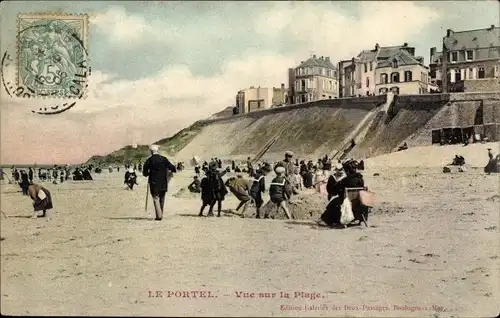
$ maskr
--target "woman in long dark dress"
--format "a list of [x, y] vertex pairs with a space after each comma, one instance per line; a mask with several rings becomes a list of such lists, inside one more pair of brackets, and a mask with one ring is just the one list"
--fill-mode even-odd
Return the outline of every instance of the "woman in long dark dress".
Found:
[[321, 220], [330, 226], [340, 223], [341, 211], [341, 206], [345, 198], [345, 188], [364, 187], [364, 183], [363, 176], [357, 172], [354, 164], [350, 161], [343, 164], [343, 168], [346, 174], [345, 178], [344, 178], [332, 185], [328, 192], [328, 197], [330, 198], [335, 197], [328, 204], [325, 211], [321, 216]]
[[211, 163], [210, 167], [205, 171], [206, 175], [201, 181], [200, 187], [201, 187], [202, 206], [198, 215], [199, 216], [203, 216], [203, 212], [206, 206], [209, 206], [208, 216], [213, 216], [213, 208], [217, 202], [218, 215], [216, 216], [221, 217], [222, 202], [225, 198], [225, 195], [229, 193], [222, 178], [223, 175], [227, 173], [227, 170], [223, 171], [222, 173], [217, 170], [217, 164]]
[[37, 184], [31, 184], [28, 188], [28, 193], [30, 197], [33, 201], [34, 212], [32, 218], [38, 218], [37, 211], [43, 211], [42, 217], [46, 217], [46, 210], [49, 210], [53, 208], [53, 205], [50, 191], [43, 187]]

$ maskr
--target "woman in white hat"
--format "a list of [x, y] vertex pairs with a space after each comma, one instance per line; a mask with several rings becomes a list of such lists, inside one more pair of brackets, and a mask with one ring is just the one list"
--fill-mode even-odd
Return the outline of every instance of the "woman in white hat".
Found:
[[138, 185], [137, 182], [137, 176], [133, 168], [129, 168], [125, 173], [125, 179], [124, 183], [127, 184], [129, 190], [133, 190], [134, 185]]

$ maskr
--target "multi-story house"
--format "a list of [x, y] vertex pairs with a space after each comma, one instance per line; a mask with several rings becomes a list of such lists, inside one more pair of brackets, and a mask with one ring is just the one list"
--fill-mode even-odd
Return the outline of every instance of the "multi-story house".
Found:
[[377, 68], [378, 62], [386, 60], [400, 50], [405, 50], [412, 55], [414, 55], [415, 48], [408, 46], [407, 42], [400, 46], [390, 46], [382, 47], [377, 43], [373, 50], [364, 50], [355, 57], [351, 58], [351, 62], [347, 61], [342, 61], [339, 64], [340, 73], [339, 81], [341, 84], [342, 97], [365, 96], [373, 95], [377, 94], [376, 87], [376, 82], [375, 69]]
[[454, 92], [463, 91], [467, 92], [482, 91], [500, 91], [500, 85], [499, 77], [500, 73], [500, 27], [496, 27], [492, 24], [489, 28], [456, 32], [450, 29], [447, 30], [447, 35], [443, 38], [442, 49], [442, 63], [439, 63], [434, 67], [441, 70], [440, 74], [446, 74], [446, 76], [442, 76], [442, 88], [443, 92]]
[[340, 98], [344, 97], [348, 97], [355, 96], [356, 85], [355, 78], [355, 57], [350, 60], [343, 60], [338, 63], [338, 74], [339, 96]]
[[292, 74], [289, 73], [290, 91], [290, 96], [294, 104], [314, 101], [317, 100], [338, 98], [338, 89], [337, 72], [336, 68], [331, 62], [329, 57], [318, 57], [314, 55], [306, 61], [302, 61], [300, 65], [295, 68]]
[[442, 52], [437, 52], [437, 51], [436, 47], [431, 47], [430, 50], [429, 73], [429, 82], [433, 85], [437, 87], [437, 90], [441, 91], [442, 83], [442, 65], [443, 57]]
[[273, 107], [277, 107], [282, 106], [286, 104], [287, 98], [287, 91], [283, 83], [279, 89], [274, 87], [270, 88], [255, 87], [251, 86], [250, 88], [244, 89], [239, 91], [236, 96], [236, 106], [235, 112], [240, 114], [247, 113], [259, 110], [267, 109]]
[[375, 84], [377, 92], [379, 95], [385, 94], [390, 91], [395, 94], [425, 94], [429, 92], [431, 88], [428, 76], [428, 67], [424, 66], [424, 61], [423, 57], [415, 57], [410, 53], [407, 50], [401, 49], [387, 59], [378, 62], [375, 72], [376, 84]]

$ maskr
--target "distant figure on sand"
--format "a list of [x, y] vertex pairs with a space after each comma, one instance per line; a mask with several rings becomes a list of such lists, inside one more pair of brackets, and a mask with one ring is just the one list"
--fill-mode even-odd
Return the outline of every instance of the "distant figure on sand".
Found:
[[30, 184], [29, 179], [29, 177], [25, 170], [21, 170], [21, 175], [20, 173], [21, 180], [19, 184], [22, 190], [23, 195], [28, 195], [28, 188]]
[[37, 211], [43, 211], [42, 217], [46, 217], [46, 211], [52, 209], [53, 205], [50, 191], [43, 187], [37, 184], [30, 184], [28, 188], [28, 193], [30, 197], [33, 201], [34, 212], [33, 213], [32, 218], [38, 218]]
[[155, 220], [162, 220], [164, 207], [165, 196], [168, 189], [168, 177], [169, 171], [174, 173], [177, 172], [176, 167], [165, 157], [159, 154], [159, 145], [151, 145], [150, 148], [151, 156], [147, 159], [142, 168], [142, 172], [145, 177], [148, 177], [148, 181], [155, 208], [156, 216]]

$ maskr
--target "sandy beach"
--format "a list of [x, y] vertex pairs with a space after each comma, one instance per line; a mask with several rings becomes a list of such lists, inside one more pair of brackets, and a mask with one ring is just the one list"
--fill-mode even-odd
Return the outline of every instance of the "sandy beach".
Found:
[[[187, 169], [173, 178], [167, 198], [165, 220], [156, 223], [144, 209], [146, 187], [145, 178], [140, 177], [138, 187], [133, 191], [124, 190], [122, 172], [94, 174], [94, 181], [72, 181], [57, 185], [45, 184], [52, 193], [55, 207], [46, 218], [31, 219], [31, 199], [22, 196], [17, 186], [1, 184], [1, 208], [10, 217], [1, 221], [1, 294], [2, 315], [135, 315], [166, 316], [299, 316], [484, 317], [496, 316], [499, 311], [500, 289], [498, 282], [500, 258], [498, 174], [485, 175], [481, 169], [470, 168], [466, 173], [443, 174], [440, 168], [417, 168], [369, 169], [364, 172], [365, 182], [377, 196], [377, 205], [369, 219], [370, 228], [358, 227], [339, 230], [319, 227], [312, 221], [243, 219], [230, 213], [224, 213], [222, 218], [196, 218], [200, 204], [199, 198], [186, 196], [178, 198], [173, 195], [189, 183], [193, 172]], [[234, 209], [237, 203], [232, 195], [224, 201], [223, 210]], [[150, 199], [148, 211], [154, 214]]]

